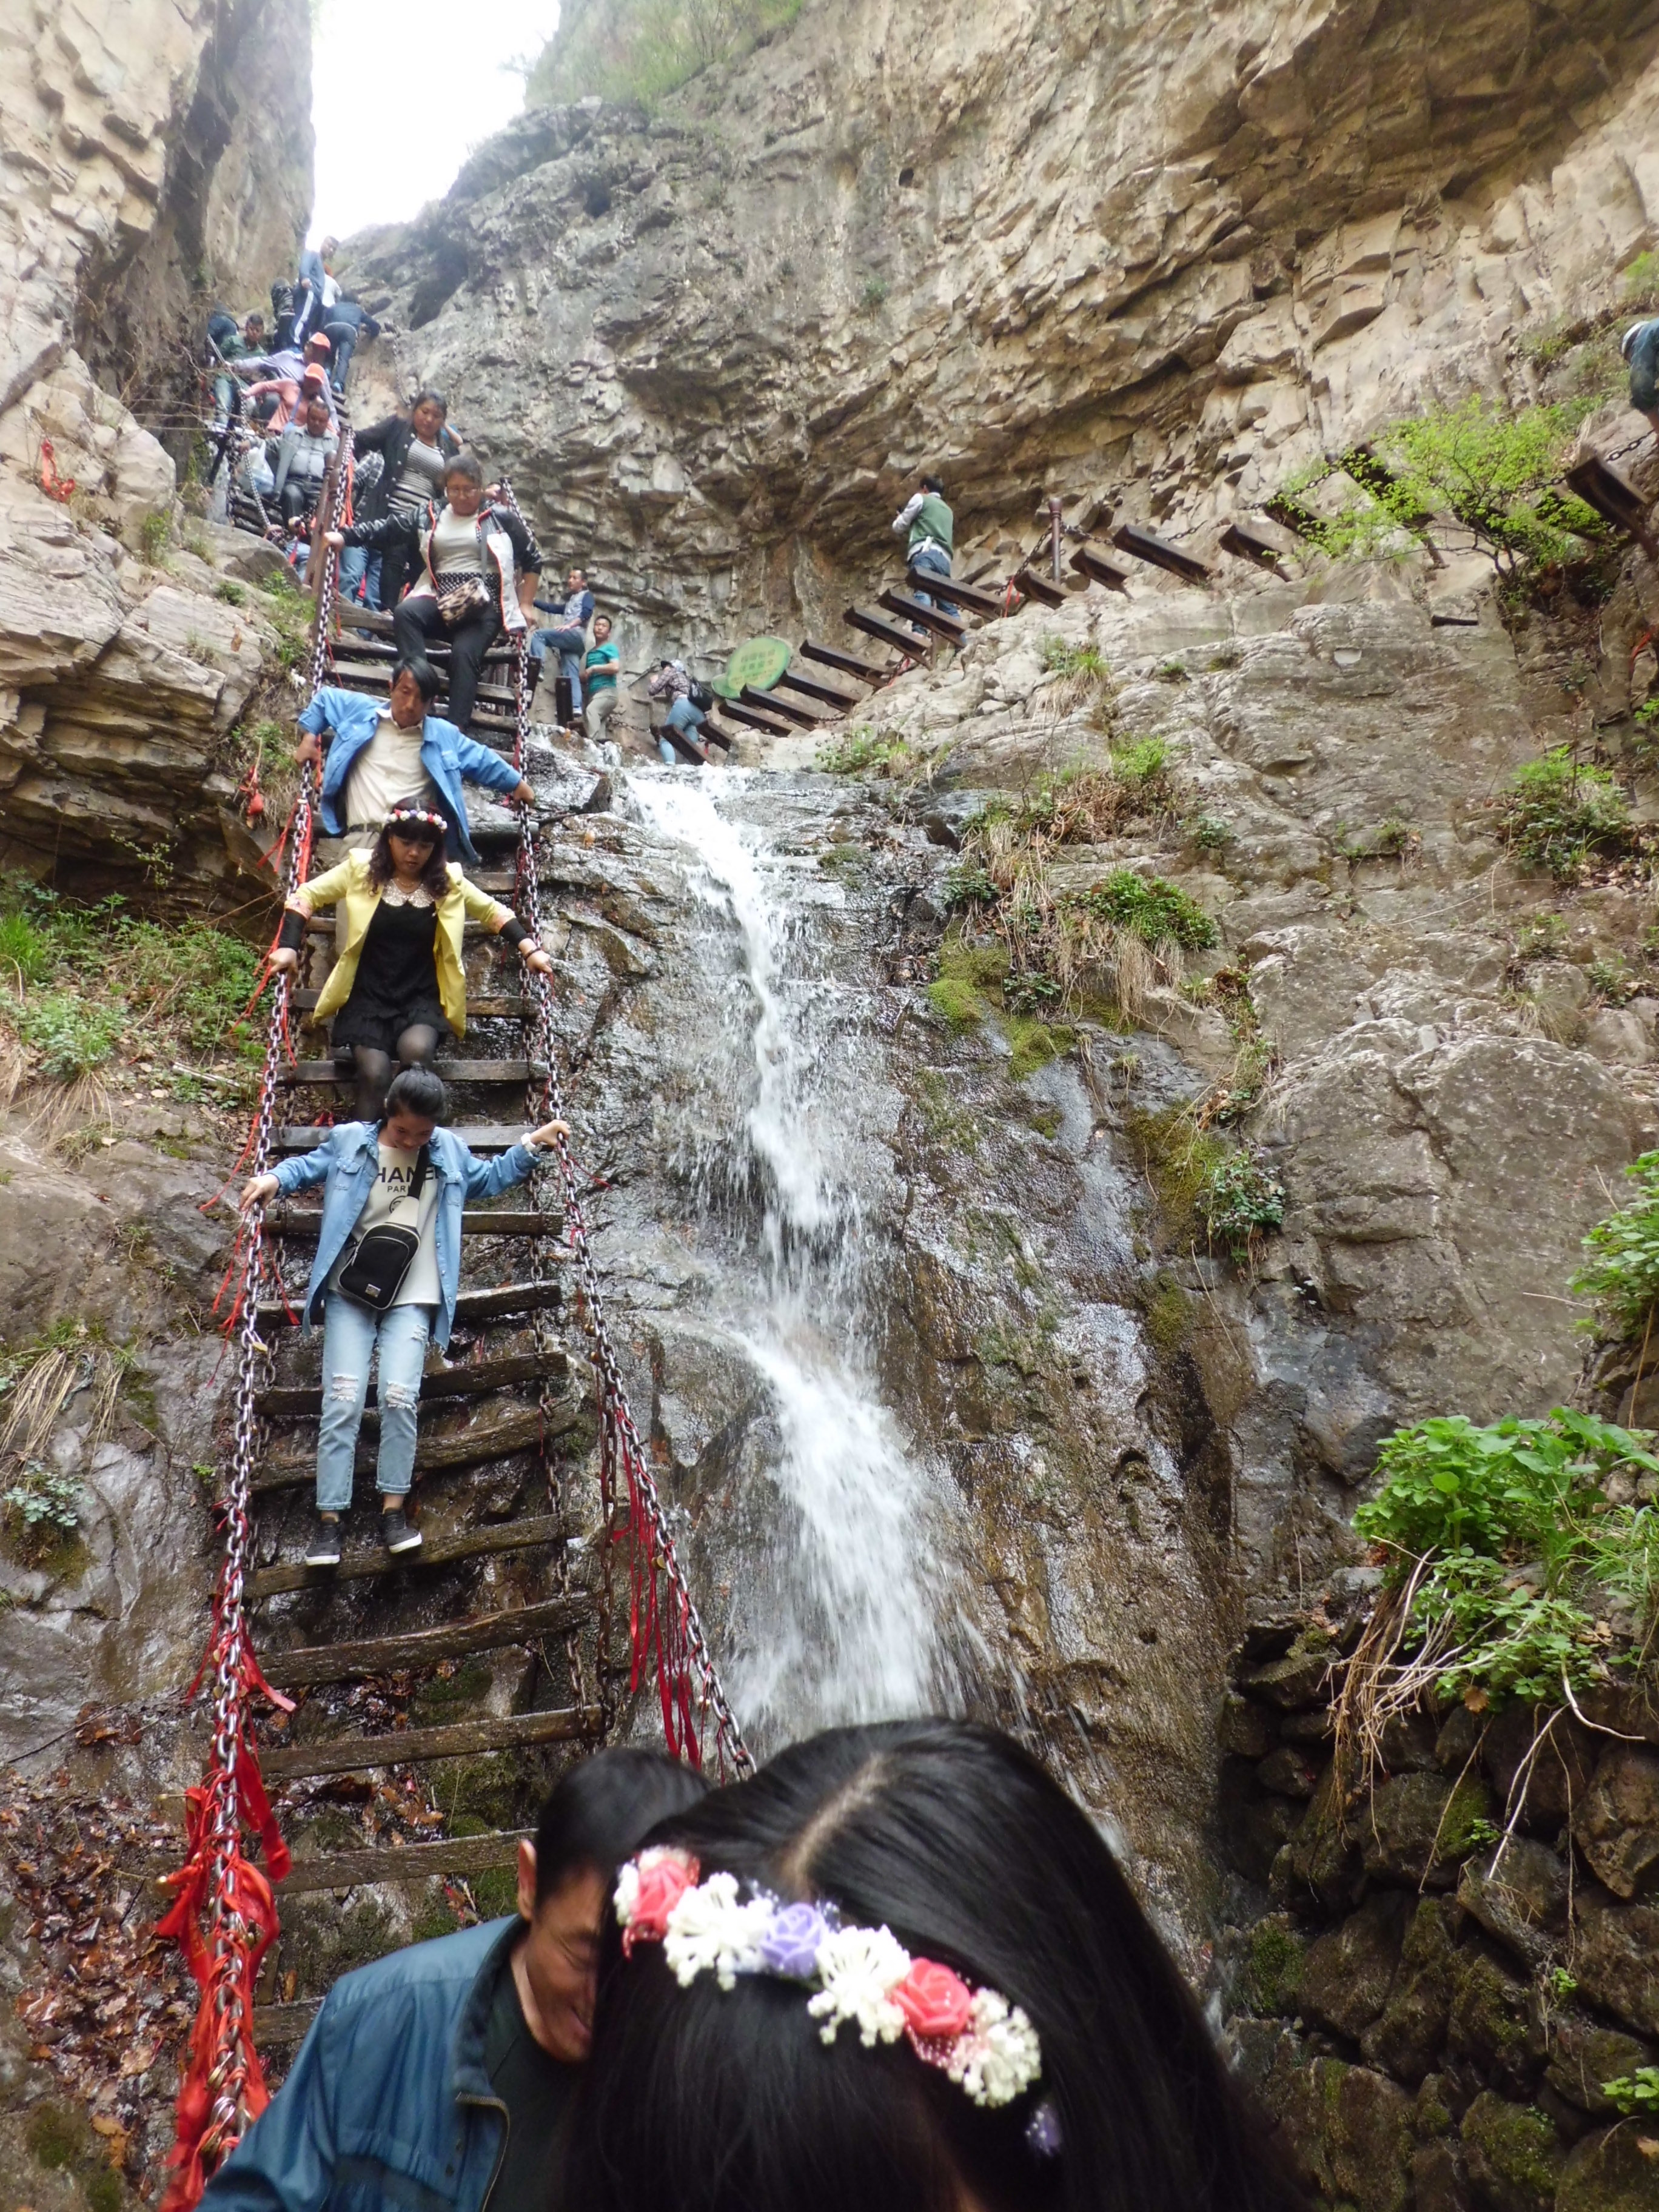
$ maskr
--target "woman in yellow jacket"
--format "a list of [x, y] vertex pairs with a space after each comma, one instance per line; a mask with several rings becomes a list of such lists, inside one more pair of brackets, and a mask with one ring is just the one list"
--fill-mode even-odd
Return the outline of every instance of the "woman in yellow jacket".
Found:
[[295, 969], [307, 925], [317, 908], [344, 901], [346, 925], [343, 946], [317, 1003], [316, 1018], [331, 1020], [331, 1039], [337, 1060], [350, 1054], [357, 1079], [357, 1118], [371, 1121], [379, 1116], [394, 1066], [430, 1065], [441, 1038], [465, 1033], [465, 985], [462, 957], [465, 923], [473, 918], [515, 945], [528, 969], [550, 974], [552, 962], [509, 909], [480, 890], [444, 859], [445, 817], [416, 804], [404, 803], [392, 809], [369, 851], [349, 853], [342, 863], [305, 884], [289, 899], [272, 961], [277, 969]]

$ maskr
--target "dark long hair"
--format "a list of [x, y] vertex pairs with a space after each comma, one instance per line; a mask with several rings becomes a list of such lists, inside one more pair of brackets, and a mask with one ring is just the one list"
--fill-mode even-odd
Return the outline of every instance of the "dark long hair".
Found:
[[[446, 838], [442, 830], [434, 830], [437, 841], [421, 878], [422, 885], [435, 901], [442, 898], [449, 890]], [[395, 872], [390, 849], [391, 825], [383, 824], [371, 849], [368, 865], [368, 881], [377, 890], [383, 890], [393, 878]]]
[[[785, 1899], [830, 1900], [850, 1923], [889, 1927], [902, 1945], [1024, 2007], [1042, 2044], [1041, 2081], [1009, 2106], [988, 2110], [900, 2043], [866, 2049], [848, 2027], [826, 2048], [799, 1985], [753, 1974], [724, 1992], [708, 1973], [680, 1988], [654, 1943], [623, 1961], [614, 1923], [608, 1929], [591, 2059], [580, 2089], [564, 2182], [567, 2212], [957, 2212], [965, 2189], [987, 2212], [1299, 2212], [1304, 2201], [1282, 2172], [1260, 2124], [1214, 2049], [1194, 2002], [1088, 1817], [1012, 1738], [968, 1723], [928, 1720], [831, 1730], [782, 1753], [757, 1775], [660, 1824], [652, 1840], [684, 1844], [708, 1872], [723, 1868]], [[1060, 2151], [1046, 2156], [1027, 2138], [1035, 2108], [1047, 2103], [1059, 2125]]]

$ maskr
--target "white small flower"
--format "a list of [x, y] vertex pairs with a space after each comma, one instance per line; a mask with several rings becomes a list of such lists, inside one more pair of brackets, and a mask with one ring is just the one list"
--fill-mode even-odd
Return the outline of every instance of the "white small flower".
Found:
[[857, 2022], [864, 2045], [896, 2040], [904, 2030], [904, 2015], [888, 1994], [910, 1972], [911, 1958], [885, 1926], [877, 1929], [848, 1928], [830, 1931], [819, 1948], [817, 1959], [822, 1990], [809, 2001], [809, 2013], [824, 2021], [820, 2032], [823, 2042], [831, 2045], [843, 2020]]
[[620, 1870], [613, 1899], [616, 1917], [619, 1925], [624, 1929], [631, 1925], [637, 1902], [639, 1886], [639, 1867], [634, 1861], [629, 1861]]
[[686, 1890], [669, 1913], [663, 1945], [665, 1960], [682, 1986], [688, 1986], [700, 1972], [713, 1970], [722, 1990], [732, 1990], [737, 1973], [757, 1971], [761, 1965], [759, 1944], [769, 1923], [772, 1906], [764, 1897], [740, 1902], [737, 1879], [728, 1872], [713, 1874], [698, 1887]]
[[994, 1990], [980, 1990], [975, 1996], [969, 2023], [951, 2050], [945, 2069], [977, 2105], [994, 2107], [1010, 2102], [1040, 2078], [1042, 2066], [1040, 2041], [1026, 2014]]

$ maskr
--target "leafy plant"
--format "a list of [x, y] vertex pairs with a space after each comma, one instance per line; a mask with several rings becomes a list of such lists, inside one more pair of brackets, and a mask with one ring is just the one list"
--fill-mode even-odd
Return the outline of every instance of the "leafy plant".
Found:
[[1601, 2093], [1625, 2116], [1659, 2114], [1659, 2067], [1645, 2066], [1636, 2069], [1632, 2075], [1617, 2077], [1601, 2084]]
[[873, 275], [866, 279], [860, 295], [860, 305], [865, 312], [872, 312], [882, 305], [889, 295], [889, 286], [885, 279], [878, 275]]
[[33, 1461], [27, 1464], [16, 1481], [0, 1493], [0, 1510], [26, 1537], [72, 1534], [79, 1526], [80, 1486], [72, 1480]]
[[1285, 1189], [1247, 1150], [1227, 1151], [1206, 1168], [1198, 1194], [1198, 1206], [1211, 1239], [1225, 1245], [1233, 1260], [1243, 1261], [1261, 1233], [1282, 1226], [1285, 1200]]
[[164, 556], [170, 536], [172, 517], [169, 510], [161, 509], [145, 518], [139, 529], [140, 549], [144, 561], [152, 567], [160, 565]]
[[945, 896], [946, 906], [952, 908], [975, 905], [983, 906], [994, 903], [998, 896], [996, 885], [983, 867], [970, 860], [958, 864], [951, 870], [945, 878]]
[[1631, 832], [1628, 805], [1610, 772], [1577, 762], [1570, 744], [1555, 747], [1516, 771], [1503, 806], [1500, 834], [1523, 864], [1548, 869], [1561, 882], [1574, 880], [1591, 852], [1622, 850], [1629, 845]]
[[214, 596], [222, 602], [236, 607], [245, 605], [246, 599], [246, 591], [242, 584], [234, 580], [227, 578], [219, 580], [214, 586]]
[[1236, 832], [1224, 818], [1209, 814], [1200, 814], [1193, 817], [1187, 826], [1187, 834], [1191, 842], [1201, 851], [1220, 851], [1236, 840]]
[[822, 771], [841, 775], [858, 775], [870, 769], [879, 775], [890, 775], [910, 760], [910, 749], [906, 740], [894, 731], [878, 731], [869, 726], [860, 726], [820, 748], [816, 764]]
[[40, 1054], [42, 1072], [57, 1081], [68, 1082], [105, 1065], [112, 1057], [124, 1024], [125, 1008], [118, 1005], [90, 1003], [72, 992], [51, 991], [23, 1001], [10, 1010], [10, 1020], [22, 1041]]
[[1637, 1185], [1637, 1202], [1616, 1211], [1595, 1225], [1583, 1242], [1592, 1259], [1572, 1277], [1570, 1287], [1577, 1295], [1593, 1299], [1626, 1335], [1632, 1335], [1644, 1328], [1659, 1293], [1659, 1151], [1644, 1154], [1625, 1170], [1626, 1177]]
[[1073, 895], [1073, 903], [1151, 945], [1170, 942], [1188, 949], [1207, 949], [1218, 943], [1218, 931], [1212, 920], [1190, 896], [1164, 878], [1120, 868], [1085, 891]]
[[1620, 954], [1615, 953], [1595, 957], [1589, 963], [1586, 973], [1597, 998], [1602, 1004], [1615, 1007], [1626, 1005], [1637, 993], [1640, 987], [1638, 979]]

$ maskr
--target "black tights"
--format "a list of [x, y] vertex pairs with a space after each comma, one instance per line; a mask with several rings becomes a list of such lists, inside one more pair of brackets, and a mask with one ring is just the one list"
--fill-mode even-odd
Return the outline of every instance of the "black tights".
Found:
[[[378, 1121], [393, 1073], [392, 1056], [380, 1050], [361, 1045], [351, 1046], [356, 1080], [356, 1107], [359, 1120]], [[401, 1066], [429, 1066], [435, 1053], [438, 1039], [436, 1029], [428, 1023], [412, 1023], [402, 1030], [397, 1041], [397, 1059]]]

